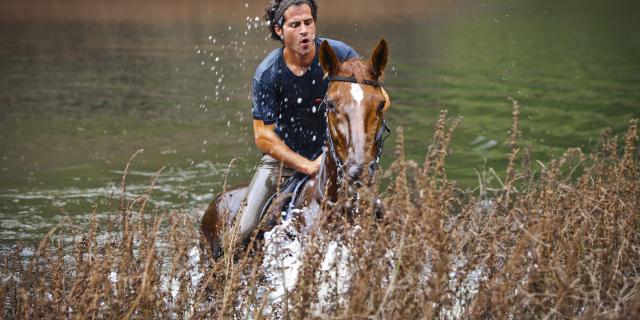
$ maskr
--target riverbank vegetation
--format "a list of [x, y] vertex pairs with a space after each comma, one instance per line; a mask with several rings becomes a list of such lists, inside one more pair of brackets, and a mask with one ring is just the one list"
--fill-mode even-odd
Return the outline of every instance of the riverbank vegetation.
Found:
[[[108, 223], [98, 224], [95, 215], [87, 229], [64, 222], [47, 234], [36, 248], [16, 248], [13, 254], [2, 258], [0, 296], [4, 318], [227, 318], [412, 319], [454, 318], [467, 319], [543, 318], [548, 319], [582, 318], [629, 319], [640, 317], [640, 172], [637, 120], [631, 121], [625, 137], [615, 137], [609, 129], [602, 132], [597, 146], [588, 155], [576, 148], [547, 163], [536, 162], [530, 148], [519, 144], [518, 106], [514, 100], [513, 122], [508, 141], [511, 152], [506, 156], [507, 170], [502, 177], [489, 168], [478, 171], [478, 188], [464, 191], [446, 177], [446, 161], [457, 123], [442, 112], [423, 164], [405, 160], [402, 129], [396, 132], [395, 162], [377, 178], [384, 181], [385, 189], [367, 191], [380, 196], [386, 211], [383, 218], [376, 219], [372, 206], [364, 205], [351, 223], [338, 217], [339, 205], [328, 207], [307, 236], [301, 238], [300, 267], [295, 284], [275, 301], [269, 294], [272, 285], [264, 272], [261, 252], [244, 255], [229, 247], [221, 259], [214, 261], [207, 249], [200, 246], [199, 219], [185, 212], [163, 212], [158, 208], [149, 209], [148, 201], [153, 197], [154, 179], [146, 193], [134, 198], [126, 197], [126, 178], [122, 180], [120, 200], [116, 200]], [[282, 252], [284, 261], [296, 252]], [[235, 229], [230, 227], [225, 236], [233, 237]], [[327, 254], [335, 257], [327, 262]]]

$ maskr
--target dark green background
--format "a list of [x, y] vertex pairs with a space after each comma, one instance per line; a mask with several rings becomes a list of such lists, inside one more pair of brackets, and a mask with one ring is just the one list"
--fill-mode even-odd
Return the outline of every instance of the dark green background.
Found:
[[[5, 249], [20, 240], [31, 241], [39, 237], [67, 212], [82, 224], [94, 203], [102, 217], [109, 211], [109, 195], [115, 192], [126, 161], [135, 151], [144, 147], [144, 154], [134, 162], [128, 189], [134, 195], [143, 193], [153, 172], [166, 165], [151, 203], [161, 211], [183, 208], [196, 216], [221, 187], [223, 173], [232, 157], [242, 157], [231, 169], [231, 182], [247, 180], [259, 155], [252, 141], [250, 103], [251, 76], [258, 63], [277, 43], [265, 39], [266, 31], [252, 20], [262, 12], [253, 5], [246, 9], [239, 3], [237, 18], [229, 18], [234, 23], [217, 23], [215, 10], [210, 23], [194, 22], [155, 23], [124, 21], [28, 21], [0, 22], [0, 223], [0, 245]], [[532, 144], [535, 158], [544, 162], [569, 147], [592, 148], [600, 131], [609, 126], [618, 134], [624, 133], [630, 119], [640, 116], [640, 46], [638, 8], [630, 2], [491, 1], [455, 4], [450, 12], [430, 15], [407, 14], [406, 18], [333, 21], [319, 22], [320, 34], [345, 41], [365, 56], [380, 37], [388, 39], [392, 53], [385, 84], [394, 102], [388, 116], [391, 127], [404, 126], [408, 158], [422, 162], [440, 109], [448, 109], [450, 117], [463, 117], [454, 139], [446, 172], [465, 189], [477, 186], [475, 170], [483, 166], [504, 171], [508, 130], [511, 124], [511, 96], [521, 105], [522, 144]], [[391, 162], [391, 141], [384, 158], [384, 164]], [[247, 28], [246, 17], [252, 17], [251, 30]]]

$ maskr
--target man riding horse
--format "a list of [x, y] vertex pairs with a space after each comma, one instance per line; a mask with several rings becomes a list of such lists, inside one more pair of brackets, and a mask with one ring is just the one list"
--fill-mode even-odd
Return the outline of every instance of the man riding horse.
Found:
[[[255, 142], [259, 150], [264, 153], [247, 190], [246, 205], [240, 214], [240, 232], [243, 238], [249, 237], [258, 224], [262, 210], [279, 183], [278, 178], [287, 179], [297, 172], [312, 176], [320, 169], [322, 151], [326, 134], [326, 123], [325, 114], [320, 109], [322, 100], [327, 91], [328, 82], [318, 60], [317, 52], [323, 40], [328, 42], [341, 62], [357, 58], [357, 54], [350, 46], [338, 41], [316, 38], [317, 5], [315, 0], [271, 0], [266, 9], [266, 15], [272, 38], [282, 42], [283, 46], [272, 51], [258, 66], [253, 79], [253, 125]], [[386, 101], [389, 101], [387, 94], [383, 91]]]

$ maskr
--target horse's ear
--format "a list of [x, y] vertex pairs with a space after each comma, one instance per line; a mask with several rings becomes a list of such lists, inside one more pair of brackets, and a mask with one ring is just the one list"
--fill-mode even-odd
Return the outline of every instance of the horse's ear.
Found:
[[319, 58], [321, 66], [324, 72], [325, 77], [328, 75], [334, 75], [339, 70], [340, 62], [337, 56], [332, 48], [325, 39], [320, 46]]
[[385, 39], [381, 39], [373, 51], [369, 61], [369, 65], [371, 73], [377, 78], [380, 78], [383, 74], [387, 64], [389, 52], [387, 43]]

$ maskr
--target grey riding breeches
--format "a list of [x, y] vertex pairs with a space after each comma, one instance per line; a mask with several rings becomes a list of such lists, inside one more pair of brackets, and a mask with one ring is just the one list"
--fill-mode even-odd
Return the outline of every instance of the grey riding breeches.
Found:
[[[255, 173], [247, 189], [247, 197], [245, 206], [240, 217], [240, 232], [243, 238], [249, 237], [260, 221], [260, 215], [264, 206], [270, 197], [276, 192], [277, 184], [277, 180], [280, 173], [281, 163], [271, 156], [265, 154], [261, 159], [258, 165]], [[294, 170], [282, 165], [281, 184], [294, 174]]]

